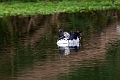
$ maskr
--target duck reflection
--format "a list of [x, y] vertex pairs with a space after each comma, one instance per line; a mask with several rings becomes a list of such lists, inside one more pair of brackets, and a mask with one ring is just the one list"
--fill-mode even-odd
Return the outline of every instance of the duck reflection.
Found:
[[64, 47], [59, 47], [59, 51], [60, 57], [61, 58], [68, 55], [72, 52], [76, 52], [81, 48], [76, 47], [72, 47], [66, 46]]

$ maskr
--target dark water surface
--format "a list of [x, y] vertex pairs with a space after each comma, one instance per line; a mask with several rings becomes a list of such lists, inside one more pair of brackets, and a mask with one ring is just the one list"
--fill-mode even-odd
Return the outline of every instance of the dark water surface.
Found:
[[[11, 39], [2, 37], [1, 40], [2, 41], [0, 45], [0, 80], [120, 80], [120, 46], [119, 48], [120, 42], [119, 44], [120, 36], [120, 22], [116, 21], [106, 26], [108, 27], [99, 29], [95, 29], [95, 32], [91, 33], [93, 28], [89, 28], [90, 32], [86, 30], [88, 30], [88, 28], [84, 31], [84, 35], [82, 39], [81, 46], [80, 50], [75, 50], [67, 51], [67, 54], [64, 54], [64, 50], [61, 56], [58, 48], [56, 44], [57, 38], [57, 32], [55, 27], [56, 25], [47, 25], [47, 28], [43, 27], [37, 29], [30, 35], [31, 34], [26, 34], [20, 38], [19, 39], [13, 38]], [[73, 26], [82, 23], [82, 19], [79, 23], [78, 21], [80, 20], [72, 18], [71, 20], [75, 23], [66, 23], [65, 19], [58, 24], [57, 25], [57, 27], [62, 26], [63, 30], [67, 30], [67, 26]], [[69, 27], [72, 29], [76, 29], [76, 27]], [[42, 31], [43, 31], [45, 30], [44, 34], [41, 35]], [[3, 39], [8, 39], [8, 41], [7, 42]], [[96, 23], [94, 22], [90, 22], [94, 24]], [[91, 26], [89, 24], [85, 24], [87, 25]], [[83, 25], [84, 23], [79, 26], [85, 25]], [[112, 43], [113, 44], [108, 44], [108, 43]], [[74, 20], [78, 20], [77, 22]], [[80, 29], [84, 30], [83, 28]], [[110, 46], [113, 45], [115, 46]]]

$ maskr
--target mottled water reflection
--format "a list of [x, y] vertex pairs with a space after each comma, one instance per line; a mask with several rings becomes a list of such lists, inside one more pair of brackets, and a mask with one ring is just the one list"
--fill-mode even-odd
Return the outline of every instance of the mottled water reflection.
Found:
[[[45, 18], [39, 20], [41, 20], [45, 19], [45, 23], [41, 23], [41, 25], [37, 25], [40, 27], [36, 27], [36, 25], [37, 24], [32, 24], [34, 21], [31, 24], [32, 26], [28, 28], [34, 31], [30, 33], [24, 33], [19, 37], [21, 38], [15, 37], [14, 38], [15, 35], [10, 36], [12, 35], [5, 34], [4, 36], [0, 35], [1, 36], [0, 53], [0, 79], [3, 80], [119, 80], [119, 67], [120, 69], [119, 60], [119, 46], [112, 48], [112, 46], [109, 50], [108, 43], [113, 42], [120, 39], [119, 24], [117, 21], [106, 26], [107, 27], [102, 28], [99, 26], [95, 26], [100, 24], [102, 23], [97, 21], [97, 17], [93, 22], [85, 13], [85, 15], [81, 15], [77, 14], [77, 16], [72, 14], [67, 15], [63, 14], [60, 16], [61, 20], [53, 20], [59, 15], [55, 14], [57, 15], [53, 17], [49, 16], [46, 19], [44, 15], [43, 17]], [[72, 29], [80, 29], [84, 30], [84, 35], [83, 35], [80, 49], [76, 48], [72, 49], [67, 47], [58, 48], [56, 44], [57, 38], [58, 38], [57, 34], [57, 30], [61, 27], [65, 30]], [[104, 21], [103, 19], [99, 21]], [[72, 15], [72, 17], [68, 16]], [[49, 21], [53, 21], [52, 23]], [[117, 43], [115, 42], [115, 44], [119, 44]], [[97, 28], [99, 27], [100, 29]], [[24, 32], [26, 31], [25, 29]]]

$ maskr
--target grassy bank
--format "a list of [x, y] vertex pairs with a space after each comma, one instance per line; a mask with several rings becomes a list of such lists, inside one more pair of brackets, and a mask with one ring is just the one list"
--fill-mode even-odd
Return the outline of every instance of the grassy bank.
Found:
[[116, 9], [120, 9], [120, 1], [116, 1], [113, 5], [111, 2], [107, 1], [102, 1], [98, 3], [99, 2], [81, 2], [71, 1], [55, 2], [57, 3], [47, 2], [41, 1], [36, 3], [34, 2], [29, 2], [25, 3], [21, 2], [6, 2], [0, 3], [0, 16], [1, 18], [9, 16], [24, 15], [28, 15], [43, 14], [43, 15], [50, 14], [58, 13], [63, 12], [70, 12], [68, 13], [75, 12], [83, 12], [93, 10], [103, 10]]

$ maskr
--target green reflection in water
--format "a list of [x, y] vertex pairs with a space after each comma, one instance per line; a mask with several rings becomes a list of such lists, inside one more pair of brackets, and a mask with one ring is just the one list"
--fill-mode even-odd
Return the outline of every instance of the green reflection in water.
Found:
[[110, 46], [107, 51], [107, 52], [106, 56], [107, 54], [107, 58], [109, 65], [107, 69], [107, 70], [109, 74], [110, 77], [111, 75], [110, 79], [111, 78], [110, 80], [119, 80], [120, 78], [119, 76], [120, 72], [120, 40], [116, 40], [118, 41], [115, 41], [111, 43], [110, 42]]
[[[55, 26], [51, 24], [47, 24], [50, 25], [48, 29], [45, 34], [46, 35], [38, 35], [41, 36], [39, 41], [36, 42], [36, 44], [31, 46], [32, 45], [23, 46], [22, 43], [19, 42], [19, 37], [17, 36], [17, 32], [14, 32], [14, 30], [11, 30], [14, 35], [9, 34], [9, 29], [6, 24], [5, 22], [1, 22], [1, 26], [2, 26], [0, 30], [0, 42], [1, 52], [3, 49], [2, 55], [3, 53], [2, 58], [0, 58], [1, 61], [0, 66], [0, 77], [5, 77], [1, 79], [3, 79], [6, 77], [17, 77], [20, 72], [24, 71], [24, 69], [28, 68], [33, 66], [35, 62], [40, 61], [41, 61], [41, 65], [45, 64], [45, 60], [46, 62], [49, 57], [49, 54], [56, 54], [57, 52], [58, 51], [54, 49], [58, 48], [56, 46], [56, 42], [57, 38], [53, 36], [55, 36], [57, 32], [55, 31], [58, 31], [57, 28], [52, 28], [52, 30], [50, 30], [50, 27], [55, 27]], [[82, 14], [78, 13], [70, 14], [65, 14], [65, 19], [59, 19], [61, 25], [60, 25], [64, 30], [69, 31], [76, 29], [84, 31], [85, 34], [83, 35], [86, 37], [88, 37], [90, 33], [95, 32], [93, 31], [98, 31], [103, 25], [107, 23], [107, 21], [105, 17], [100, 13], [99, 12], [95, 12], [95, 14], [89, 12], [87, 13]], [[75, 77], [75, 79], [81, 78], [82, 79], [86, 78], [87, 79], [94, 77], [92, 76], [96, 76], [99, 75], [95, 73], [103, 74], [104, 73], [100, 73], [101, 69], [99, 71], [99, 67], [95, 66], [95, 70], [93, 67], [85, 68], [79, 68], [77, 74], [76, 73], [74, 72], [73, 74], [76, 74], [76, 75], [70, 77], [71, 76], [66, 77], [62, 76], [65, 78], [63, 79], [70, 78], [68, 77], [72, 78], [71, 79]], [[52, 59], [54, 60], [54, 55], [52, 55]], [[10, 52], [6, 52], [7, 48]], [[103, 70], [105, 70], [104, 67], [103, 68], [102, 66]], [[82, 75], [77, 77], [77, 75]], [[9, 47], [6, 47], [6, 46], [7, 45]], [[5, 49], [4, 48], [3, 46], [5, 46]], [[10, 44], [8, 43], [9, 41], [10, 43]], [[88, 77], [88, 78], [86, 77], [87, 75]], [[71, 75], [72, 75], [72, 74], [68, 74]], [[72, 14], [72, 18], [71, 16]], [[82, 70], [82, 74], [81, 72]], [[104, 74], [106, 74], [105, 72]], [[97, 76], [96, 78], [98, 78]], [[34, 30], [33, 31], [34, 33]], [[50, 33], [51, 32], [53, 33]]]

